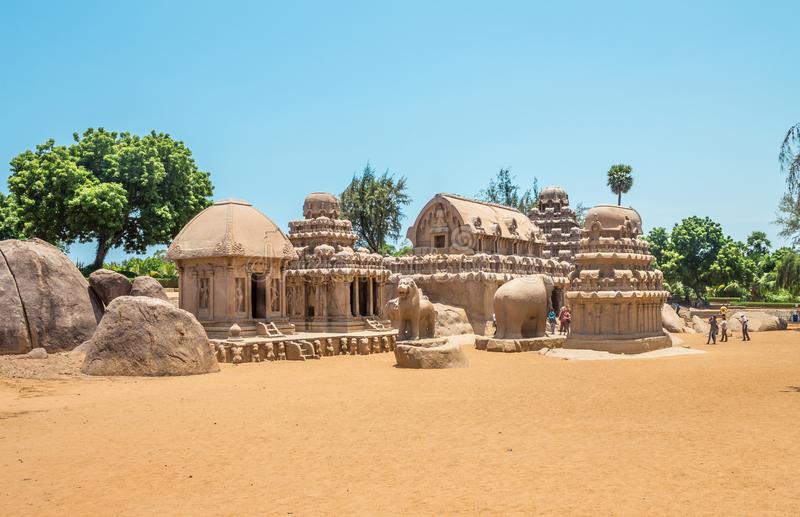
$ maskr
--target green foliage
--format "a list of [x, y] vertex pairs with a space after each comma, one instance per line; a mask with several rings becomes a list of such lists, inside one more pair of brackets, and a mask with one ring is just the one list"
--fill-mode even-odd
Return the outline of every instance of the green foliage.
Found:
[[586, 206], [581, 202], [579, 202], [575, 205], [574, 209], [576, 220], [579, 226], [583, 227], [585, 220], [586, 214], [590, 208]]
[[407, 194], [406, 177], [395, 178], [388, 170], [378, 177], [368, 162], [360, 176], [356, 174], [348, 186], [340, 196], [343, 215], [352, 222], [354, 231], [359, 239], [359, 244], [368, 248], [373, 252], [381, 252], [389, 239], [396, 240], [400, 237], [402, 213], [402, 207], [410, 203], [411, 199]]
[[610, 188], [612, 192], [618, 195], [618, 205], [621, 205], [621, 195], [628, 192], [633, 186], [632, 168], [630, 165], [622, 164], [617, 164], [611, 166], [607, 173], [607, 184]]
[[56, 244], [97, 241], [97, 252], [92, 268], [99, 267], [108, 251], [121, 245], [128, 253], [143, 253], [149, 245], [168, 243], [195, 214], [209, 205], [213, 190], [208, 173], [199, 171], [188, 147], [166, 134], [153, 132], [143, 137], [128, 133], [119, 133], [89, 128], [81, 136], [74, 134], [75, 143], [68, 147], [56, 146], [52, 139], [36, 147], [36, 151], [26, 151], [12, 159], [9, 186], [13, 200], [16, 231], [21, 235], [38, 237]]
[[687, 286], [697, 297], [702, 298], [705, 294], [706, 288], [714, 283], [714, 276], [719, 272], [712, 272], [712, 267], [716, 260], [717, 256], [725, 241], [721, 226], [710, 219], [693, 216], [683, 220], [673, 228], [670, 237], [669, 246], [663, 253], [663, 266], [665, 274]]
[[730, 239], [726, 239], [710, 268], [710, 277], [712, 282], [719, 286], [725, 286], [719, 294], [726, 295], [746, 295], [749, 291], [748, 287], [752, 285], [757, 270], [756, 263], [751, 259], [747, 257], [745, 245]]
[[142, 276], [150, 276], [160, 279], [178, 279], [178, 273], [176, 265], [172, 262], [166, 259], [166, 250], [160, 250], [148, 257], [131, 257], [119, 262], [103, 263], [104, 268], [119, 272], [129, 277]]
[[17, 225], [15, 219], [15, 210], [12, 204], [12, 198], [1, 193], [0, 194], [0, 240], [18, 238], [19, 236], [16, 230]]
[[663, 227], [654, 227], [644, 239], [649, 242], [651, 254], [656, 258], [656, 267], [660, 267], [664, 261], [664, 251], [668, 248], [670, 236], [666, 229]]
[[779, 155], [779, 161], [781, 168], [787, 175], [787, 186], [789, 195], [797, 194], [800, 190], [800, 124], [796, 124], [788, 130], [782, 143]]
[[787, 238], [796, 246], [800, 245], [800, 193], [796, 193], [786, 192], [779, 203], [777, 217], [775, 223], [781, 227], [779, 235]]
[[480, 191], [476, 197], [481, 200], [498, 204], [514, 208], [525, 214], [538, 203], [539, 187], [538, 182], [538, 178], [534, 177], [532, 188], [525, 190], [520, 194], [521, 189], [514, 181], [516, 177], [510, 174], [510, 170], [501, 168], [495, 178], [490, 179], [488, 187]]
[[790, 252], [784, 255], [776, 265], [776, 286], [780, 288], [785, 289], [794, 296], [800, 295], [800, 253]]
[[771, 247], [771, 243], [767, 237], [765, 232], [761, 231], [754, 231], [748, 236], [746, 241], [747, 247], [746, 253], [747, 257], [757, 262], [761, 260], [764, 256], [768, 254]]
[[379, 251], [380, 254], [386, 256], [394, 256], [399, 257], [404, 256], [411, 255], [413, 247], [409, 244], [405, 244], [398, 248], [390, 244], [385, 244]]

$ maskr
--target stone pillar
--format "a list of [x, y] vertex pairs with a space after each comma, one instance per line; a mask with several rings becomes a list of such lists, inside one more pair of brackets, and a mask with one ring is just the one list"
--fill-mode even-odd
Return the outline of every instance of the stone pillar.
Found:
[[374, 314], [374, 301], [373, 296], [374, 298], [373, 287], [373, 280], [370, 275], [367, 280], [367, 314], [371, 316]]
[[353, 316], [358, 318], [360, 315], [360, 293], [359, 295], [360, 287], [360, 279], [359, 275], [354, 277], [353, 288], [354, 293]]

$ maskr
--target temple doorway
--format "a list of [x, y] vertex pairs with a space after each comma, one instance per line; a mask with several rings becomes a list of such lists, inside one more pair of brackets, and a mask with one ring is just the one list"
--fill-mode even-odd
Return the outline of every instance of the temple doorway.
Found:
[[255, 319], [266, 319], [266, 278], [262, 275], [251, 274], [251, 296], [252, 318]]

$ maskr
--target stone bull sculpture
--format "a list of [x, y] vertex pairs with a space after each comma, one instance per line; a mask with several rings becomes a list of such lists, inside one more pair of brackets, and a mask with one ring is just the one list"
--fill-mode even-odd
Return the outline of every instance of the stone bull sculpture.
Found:
[[514, 279], [500, 286], [494, 295], [493, 306], [496, 322], [496, 332], [494, 337], [500, 339], [515, 339], [539, 337], [544, 336], [547, 322], [547, 314], [552, 306], [551, 299], [554, 286], [551, 276], [546, 275], [533, 275]]

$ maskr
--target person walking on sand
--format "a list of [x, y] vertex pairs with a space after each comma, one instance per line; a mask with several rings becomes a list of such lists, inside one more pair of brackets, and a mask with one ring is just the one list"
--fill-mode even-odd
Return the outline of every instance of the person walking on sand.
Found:
[[710, 328], [708, 337], [707, 344], [712, 344], [716, 344], [716, 337], [718, 330], [718, 325], [717, 320], [715, 315], [710, 316], [708, 321]]
[[553, 308], [551, 308], [548, 314], [548, 323], [550, 330], [550, 334], [553, 335], [555, 334], [556, 324], [556, 314]]
[[749, 330], [748, 326], [749, 322], [749, 318], [747, 316], [744, 312], [740, 317], [741, 324], [743, 337], [742, 338], [743, 341], [750, 341]]
[[564, 330], [563, 325], [563, 317], [562, 319], [563, 314], [567, 307], [563, 306], [562, 306], [559, 311], [557, 315], [557, 319], [559, 326], [559, 333], [563, 333]]
[[725, 317], [723, 316], [721, 320], [719, 325], [721, 334], [720, 338], [720, 342], [727, 342], [728, 340], [728, 323]]
[[561, 329], [563, 334], [568, 335], [570, 330], [571, 316], [569, 308], [565, 306], [561, 314]]

